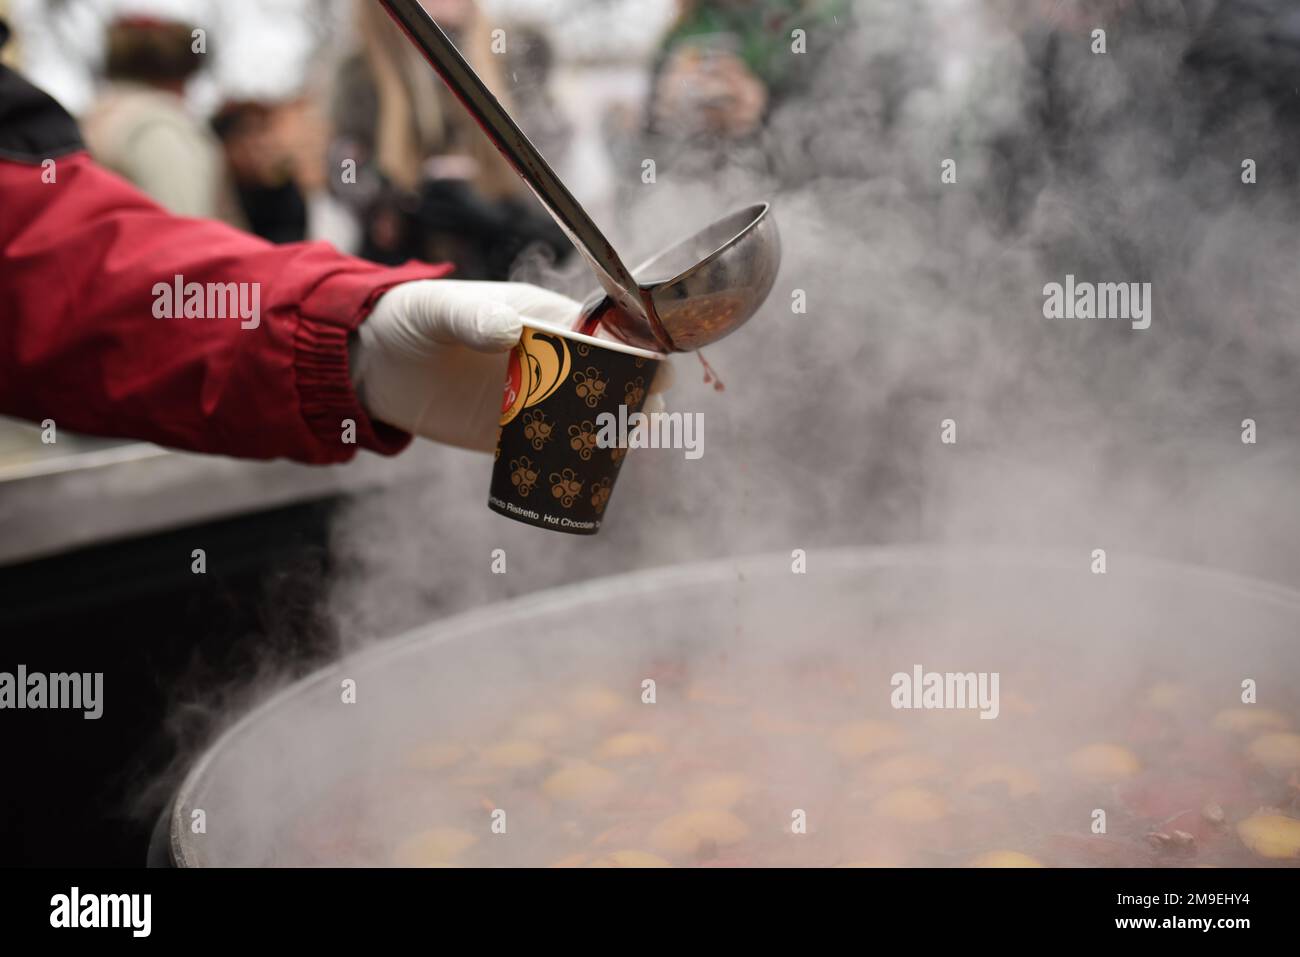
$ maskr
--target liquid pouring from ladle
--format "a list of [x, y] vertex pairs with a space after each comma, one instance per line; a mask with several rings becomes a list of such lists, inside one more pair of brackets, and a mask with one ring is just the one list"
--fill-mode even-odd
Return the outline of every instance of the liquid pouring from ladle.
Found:
[[720, 339], [748, 320], [763, 303], [774, 281], [780, 258], [779, 236], [768, 204], [756, 204], [732, 214], [643, 264], [637, 271], [644, 279], [639, 283], [598, 227], [418, 0], [378, 0], [547, 210], [593, 269], [606, 295], [587, 302], [577, 326], [589, 332], [599, 326], [618, 341], [662, 352], [691, 351]]

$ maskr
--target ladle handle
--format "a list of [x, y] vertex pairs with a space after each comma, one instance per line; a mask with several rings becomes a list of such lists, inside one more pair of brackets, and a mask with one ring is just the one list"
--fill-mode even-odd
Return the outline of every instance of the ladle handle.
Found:
[[631, 315], [645, 318], [646, 310], [633, 277], [604, 235], [448, 38], [417, 0], [378, 0], [421, 53], [590, 264], [607, 294]]

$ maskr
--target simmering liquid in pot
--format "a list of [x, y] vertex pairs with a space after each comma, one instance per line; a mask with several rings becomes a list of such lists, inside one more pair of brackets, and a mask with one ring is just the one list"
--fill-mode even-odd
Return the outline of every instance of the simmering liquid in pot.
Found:
[[[894, 710], [878, 692], [890, 679], [828, 656], [810, 656], [775, 670], [708, 668], [663, 658], [597, 682], [578, 675], [571, 687], [549, 687], [514, 702], [505, 718], [420, 742], [388, 755], [382, 774], [354, 778], [299, 821], [290, 855], [298, 862], [412, 866], [968, 866], [1283, 865], [1300, 863], [1300, 715], [1294, 709], [1225, 704], [1212, 687], [1176, 670], [1143, 682], [1131, 707], [1120, 708], [1075, 676], [1040, 674], [1034, 661], [1001, 676], [997, 720], [985, 720], [977, 709]], [[654, 675], [659, 699], [648, 704], [642, 680]]]

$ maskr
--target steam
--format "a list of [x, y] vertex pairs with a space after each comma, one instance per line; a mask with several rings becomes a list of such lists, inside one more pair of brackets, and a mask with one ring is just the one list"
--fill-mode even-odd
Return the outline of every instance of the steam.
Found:
[[[1241, 56], [1263, 69], [1264, 51], [1224, 22], [1171, 3], [1079, 14], [1077, 4], [862, 3], [856, 28], [809, 33], [809, 92], [777, 107], [759, 145], [693, 152], [665, 140], [644, 149], [659, 164], [657, 183], [640, 184], [640, 154], [624, 159], [618, 215], [601, 222], [631, 261], [651, 253], [699, 224], [753, 199], [773, 199], [786, 256], [768, 305], [745, 329], [707, 351], [729, 388], [719, 395], [701, 382], [692, 356], [680, 356], [668, 407], [705, 413], [711, 444], [700, 462], [650, 451], [631, 458], [620, 479], [605, 528], [593, 539], [565, 538], [504, 521], [480, 508], [490, 463], [450, 451], [421, 483], [360, 500], [338, 527], [337, 545], [357, 564], [333, 595], [346, 644], [362, 642], [443, 613], [605, 572], [757, 551], [890, 541], [999, 542], [1150, 553], [1293, 580], [1300, 571], [1300, 513], [1287, 505], [1297, 462], [1294, 371], [1300, 354], [1298, 240], [1288, 152], [1296, 141], [1248, 79], [1229, 84], [1227, 66], [1193, 70], [1186, 65]], [[1155, 321], [1143, 332], [1122, 323], [1042, 318], [1043, 287], [1069, 273], [1094, 282], [1151, 282]], [[582, 297], [591, 283], [576, 262], [562, 274], [524, 273]], [[488, 574], [493, 548], [506, 551], [508, 574]], [[1243, 418], [1259, 423], [1259, 444], [1241, 444]], [[1108, 53], [1091, 52], [1093, 25], [1106, 28]], [[941, 421], [956, 421], [957, 444], [940, 444]], [[1244, 158], [1257, 161], [1259, 183], [1241, 183]], [[940, 183], [941, 161], [956, 161], [956, 184]], [[790, 311], [795, 289], [807, 293], [807, 315]]]

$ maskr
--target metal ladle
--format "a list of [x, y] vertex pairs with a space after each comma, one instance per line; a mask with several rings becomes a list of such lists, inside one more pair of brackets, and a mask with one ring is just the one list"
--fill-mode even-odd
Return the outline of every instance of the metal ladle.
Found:
[[724, 337], [748, 320], [761, 305], [773, 284], [780, 259], [779, 234], [766, 202], [733, 213], [641, 265], [633, 276], [604, 235], [418, 0], [378, 0], [548, 211], [594, 270], [606, 295], [587, 301], [577, 327], [592, 333], [598, 325], [621, 342], [658, 351], [692, 351]]

